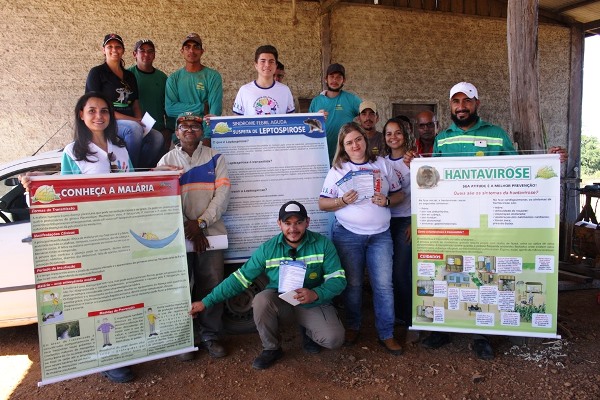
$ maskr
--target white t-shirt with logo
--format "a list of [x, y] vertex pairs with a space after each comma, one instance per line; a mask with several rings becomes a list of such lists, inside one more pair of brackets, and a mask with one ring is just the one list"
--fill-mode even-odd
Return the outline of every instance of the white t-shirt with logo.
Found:
[[233, 111], [235, 114], [248, 116], [261, 115], [268, 115], [292, 113], [295, 112], [295, 107], [293, 97], [289, 88], [285, 85], [276, 81], [270, 88], [262, 88], [257, 85], [255, 80], [242, 86], [238, 92], [233, 105]]
[[[358, 164], [347, 162], [343, 163], [341, 169], [331, 168], [324, 182], [320, 197], [334, 198], [343, 196], [346, 191], [342, 182], [343, 178], [350, 172], [354, 171], [369, 170], [373, 171], [374, 186], [385, 196], [403, 189], [395, 171], [389, 161], [381, 157], [377, 157], [375, 161]], [[335, 211], [336, 218], [343, 227], [356, 234], [363, 235], [370, 235], [384, 232], [389, 228], [391, 215], [390, 208], [377, 205], [372, 202], [370, 198], [365, 198]]]

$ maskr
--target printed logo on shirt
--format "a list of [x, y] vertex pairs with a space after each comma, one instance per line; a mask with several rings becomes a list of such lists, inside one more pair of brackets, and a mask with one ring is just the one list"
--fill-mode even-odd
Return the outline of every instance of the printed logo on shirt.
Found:
[[115, 89], [116, 91], [119, 95], [115, 102], [113, 102], [113, 106], [119, 108], [126, 107], [129, 103], [128, 99], [131, 94], [133, 94], [133, 92], [126, 87], [120, 87], [122, 88], [117, 88]]
[[343, 106], [341, 104], [337, 104], [336, 103], [335, 110], [340, 111], [342, 111], [343, 110]]
[[257, 115], [263, 115], [276, 114], [278, 106], [277, 102], [273, 98], [266, 96], [258, 98], [254, 104], [254, 108]]
[[196, 86], [196, 89], [200, 91], [204, 91], [205, 90], [205, 86], [204, 86], [203, 82], [198, 82]]

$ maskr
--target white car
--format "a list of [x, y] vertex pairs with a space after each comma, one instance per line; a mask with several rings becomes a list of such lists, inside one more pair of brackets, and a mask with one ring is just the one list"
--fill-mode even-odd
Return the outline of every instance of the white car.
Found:
[[[0, 328], [37, 323], [37, 313], [33, 259], [29, 213], [24, 190], [17, 177], [29, 171], [43, 171], [49, 173], [59, 173], [62, 150], [57, 150], [21, 159], [0, 165], [0, 249], [2, 249], [3, 261], [0, 265]], [[244, 333], [255, 329], [252, 312], [252, 302], [254, 295], [266, 287], [267, 278], [261, 275], [245, 292], [225, 302], [223, 317], [224, 329], [232, 333]], [[227, 275], [240, 265], [225, 265]]]
[[23, 187], [18, 182], [17, 175], [32, 171], [44, 171], [50, 173], [59, 173], [62, 150], [57, 150], [18, 160], [0, 165], [0, 246], [4, 249], [0, 266], [0, 328], [37, 323], [37, 314], [34, 273], [29, 212]]

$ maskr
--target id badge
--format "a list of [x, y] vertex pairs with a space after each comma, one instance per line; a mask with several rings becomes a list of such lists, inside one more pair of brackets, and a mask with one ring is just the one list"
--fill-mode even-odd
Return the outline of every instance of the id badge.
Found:
[[474, 146], [477, 147], [487, 147], [487, 141], [485, 140], [475, 140], [474, 142]]

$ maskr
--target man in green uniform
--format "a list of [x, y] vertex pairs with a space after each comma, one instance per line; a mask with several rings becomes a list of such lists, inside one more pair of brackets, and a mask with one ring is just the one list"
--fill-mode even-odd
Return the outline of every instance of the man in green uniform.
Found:
[[200, 301], [192, 303], [191, 315], [195, 315], [246, 290], [258, 276], [265, 273], [269, 281], [265, 289], [254, 297], [253, 304], [254, 321], [262, 342], [263, 350], [251, 365], [256, 369], [266, 369], [283, 356], [279, 326], [280, 318], [293, 315], [301, 327], [303, 335], [303, 349], [309, 353], [318, 353], [322, 347], [333, 349], [341, 347], [344, 341], [345, 331], [331, 300], [342, 292], [346, 286], [345, 274], [333, 243], [323, 235], [307, 230], [310, 220], [303, 205], [295, 201], [289, 201], [282, 206], [279, 212], [278, 225], [282, 232], [261, 245], [244, 265], [228, 277]]

